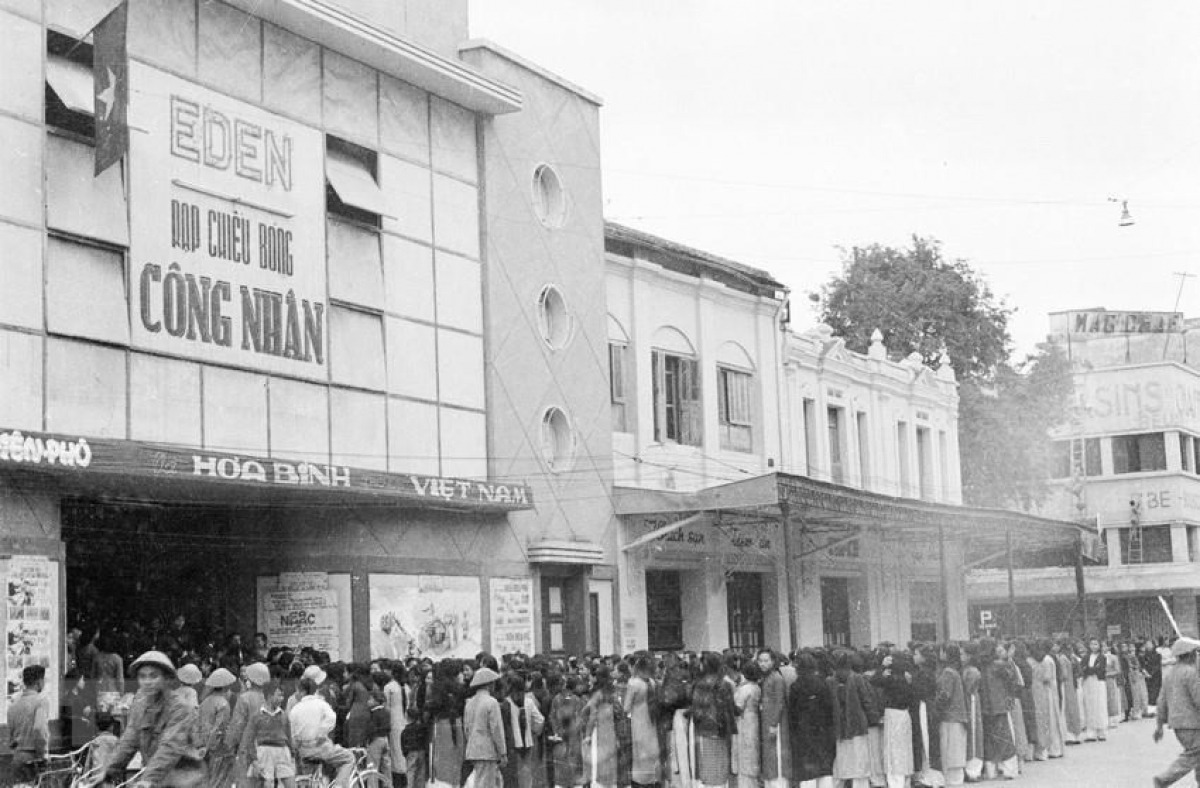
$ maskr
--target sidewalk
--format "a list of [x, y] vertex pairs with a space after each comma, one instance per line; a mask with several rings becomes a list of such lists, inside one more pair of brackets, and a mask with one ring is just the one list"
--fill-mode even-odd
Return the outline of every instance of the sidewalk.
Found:
[[[1064, 788], [1078, 786], [1093, 788], [1150, 788], [1152, 776], [1166, 767], [1182, 750], [1169, 728], [1165, 731], [1163, 741], [1157, 745], [1151, 740], [1155, 724], [1152, 719], [1124, 723], [1108, 732], [1108, 741], [1103, 743], [1088, 743], [1067, 747], [1065, 758], [1025, 764], [1022, 776], [1015, 781], [1003, 783], [1017, 788]], [[1189, 776], [1175, 783], [1176, 788], [1196, 788], [1195, 779]]]

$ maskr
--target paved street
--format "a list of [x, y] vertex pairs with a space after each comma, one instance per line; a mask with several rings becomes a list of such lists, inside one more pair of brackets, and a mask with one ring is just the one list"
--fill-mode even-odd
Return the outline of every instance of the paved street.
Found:
[[[1029, 764], [1019, 781], [1010, 784], [1024, 788], [1058, 788], [1081, 786], [1092, 788], [1148, 788], [1151, 784], [1151, 777], [1177, 756], [1181, 749], [1173, 734], [1168, 730], [1162, 742], [1155, 746], [1151, 738], [1154, 727], [1154, 720], [1145, 720], [1121, 724], [1117, 729], [1109, 732], [1109, 740], [1104, 744], [1089, 743], [1068, 747], [1066, 758]], [[1195, 788], [1196, 783], [1192, 777], [1187, 777], [1174, 784], [1179, 788]]]

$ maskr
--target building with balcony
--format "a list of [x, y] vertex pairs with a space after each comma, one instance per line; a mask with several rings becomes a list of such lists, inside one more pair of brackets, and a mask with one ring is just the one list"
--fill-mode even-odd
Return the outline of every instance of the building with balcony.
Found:
[[[1174, 632], [1158, 597], [1166, 601], [1184, 634], [1197, 633], [1197, 589], [1200, 585], [1197, 541], [1200, 513], [1200, 354], [1192, 324], [1177, 313], [1115, 312], [1099, 309], [1051, 314], [1051, 338], [1065, 349], [1071, 362], [1077, 392], [1072, 421], [1052, 434], [1051, 491], [1040, 512], [1046, 516], [1085, 521], [1098, 532], [1106, 548], [1104, 560], [1083, 570], [1088, 618], [1092, 631], [1115, 636], [1152, 637]], [[1018, 620], [1010, 621], [1007, 571], [995, 568], [974, 570], [968, 583], [973, 621], [1000, 621], [1008, 631], [1048, 634], [1080, 631], [1082, 625], [1074, 571], [1067, 567], [1020, 568], [1015, 572], [1012, 595]]]
[[957, 390], [948, 361], [931, 370], [917, 357], [891, 361], [879, 335], [866, 354], [853, 353], [823, 325], [798, 334], [786, 325], [787, 291], [767, 272], [610, 222], [606, 233], [615, 509], [622, 520], [618, 533], [621, 648], [661, 650], [893, 642], [964, 635], [967, 622], [962, 566], [1003, 544], [1009, 530], [1052, 545], [1074, 536], [1071, 524], [961, 506], [957, 443]]

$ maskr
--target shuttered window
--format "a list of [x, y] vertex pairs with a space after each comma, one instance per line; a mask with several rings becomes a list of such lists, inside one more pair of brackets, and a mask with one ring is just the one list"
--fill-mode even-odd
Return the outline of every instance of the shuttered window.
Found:
[[702, 418], [700, 394], [699, 366], [696, 360], [656, 350], [652, 354], [652, 361], [655, 441], [672, 442], [699, 447], [702, 443]]

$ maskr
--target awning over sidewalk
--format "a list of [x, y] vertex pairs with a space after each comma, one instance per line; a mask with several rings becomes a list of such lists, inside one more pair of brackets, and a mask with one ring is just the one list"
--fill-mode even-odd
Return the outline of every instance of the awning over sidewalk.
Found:
[[967, 563], [1006, 549], [1010, 534], [1015, 550], [1070, 549], [1093, 530], [1074, 522], [1045, 518], [1012, 511], [947, 504], [890, 496], [790, 474], [773, 473], [690, 492], [681, 492], [618, 487], [613, 490], [617, 515], [678, 514], [681, 519], [646, 537], [659, 538], [673, 529], [695, 522], [697, 514], [719, 514], [723, 522], [788, 522], [792, 532], [822, 535], [832, 543], [865, 532], [876, 532], [880, 535], [934, 541], [942, 537], [964, 544]]

